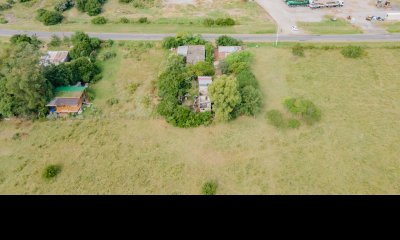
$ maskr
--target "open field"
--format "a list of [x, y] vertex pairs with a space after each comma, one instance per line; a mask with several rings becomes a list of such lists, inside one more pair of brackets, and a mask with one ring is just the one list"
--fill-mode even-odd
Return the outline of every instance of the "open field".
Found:
[[[255, 54], [254, 69], [266, 99], [263, 113], [256, 118], [242, 117], [229, 123], [191, 129], [174, 128], [152, 113], [152, 105], [145, 107], [141, 99], [146, 96], [152, 96], [152, 81], [156, 78], [166, 54], [157, 44], [146, 49], [140, 43], [128, 42], [113, 47], [119, 56], [104, 63], [104, 79], [95, 85], [96, 98], [94, 106], [103, 110], [97, 113], [86, 112], [84, 119], [74, 119], [33, 122], [14, 120], [0, 122], [0, 193], [7, 194], [200, 194], [201, 184], [210, 179], [216, 179], [219, 185], [217, 194], [400, 194], [400, 164], [398, 156], [400, 105], [400, 85], [398, 77], [400, 50], [397, 44], [363, 44], [367, 49], [368, 55], [361, 59], [345, 59], [340, 53], [340, 49], [325, 50], [321, 48], [306, 50], [304, 58], [294, 57], [291, 52], [290, 44], [282, 44], [277, 49], [268, 44], [251, 44], [250, 50]], [[297, 130], [278, 130], [267, 123], [264, 117], [265, 111], [272, 109], [283, 109], [281, 102], [285, 96], [304, 96], [322, 108], [322, 121], [312, 127], [302, 126]], [[47, 164], [62, 164], [62, 171], [56, 179], [48, 182], [44, 181], [40, 175]], [[134, 94], [129, 93], [126, 87], [133, 83], [141, 83]], [[106, 100], [113, 97], [119, 98], [119, 104], [112, 106], [106, 105]], [[13, 139], [16, 133], [20, 133], [20, 139]]]
[[[151, 33], [173, 33], [186, 31], [190, 31], [196, 33], [274, 33], [276, 29], [275, 25], [267, 13], [254, 2], [244, 3], [238, 0], [230, 1], [226, 0], [222, 0], [215, 1], [211, 4], [200, 0], [198, 5], [167, 5], [157, 4], [153, 7], [141, 9], [133, 7], [133, 4], [123, 4], [118, 2], [118, 0], [108, 0], [103, 8], [103, 13], [99, 16], [103, 16], [109, 19], [110, 23], [103, 25], [97, 25], [91, 24], [91, 17], [84, 13], [79, 12], [76, 8], [64, 12], [65, 19], [62, 24], [51, 26], [45, 26], [35, 19], [37, 9], [41, 8], [52, 9], [54, 5], [53, 1], [49, 0], [32, 0], [31, 2], [15, 4], [11, 10], [6, 10], [1, 14], [10, 22], [1, 26], [5, 28], [25, 30], [68, 31], [74, 31], [79, 30], [93, 32], [124, 32], [128, 33], [132, 32]], [[207, 27], [203, 26], [202, 22], [204, 18], [210, 18], [227, 17], [230, 16], [238, 21], [238, 25], [231, 27]], [[135, 21], [135, 23], [122, 24], [118, 22], [122, 16]], [[137, 22], [140, 17], [146, 17], [150, 20], [150, 24], [141, 24]]]

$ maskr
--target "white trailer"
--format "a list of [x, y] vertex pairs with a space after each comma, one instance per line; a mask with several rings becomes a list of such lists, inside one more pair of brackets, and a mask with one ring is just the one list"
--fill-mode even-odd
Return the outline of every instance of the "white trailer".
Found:
[[400, 21], [400, 12], [394, 12], [390, 13], [387, 13], [385, 20], [390, 21]]
[[340, 0], [310, 0], [310, 2], [309, 6], [311, 9], [324, 8], [339, 7], [343, 7], [344, 5], [344, 1]]

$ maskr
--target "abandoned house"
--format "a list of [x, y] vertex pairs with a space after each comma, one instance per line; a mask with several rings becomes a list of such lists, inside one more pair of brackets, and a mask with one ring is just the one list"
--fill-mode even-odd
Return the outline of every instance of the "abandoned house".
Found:
[[71, 114], [80, 114], [82, 111], [82, 104], [88, 104], [88, 97], [86, 91], [88, 85], [82, 86], [80, 84], [76, 86], [65, 86], [56, 88], [56, 97], [45, 106], [49, 107], [50, 114], [56, 114], [61, 116]]
[[67, 51], [48, 51], [47, 54], [41, 57], [41, 64], [45, 66], [47, 66], [51, 64], [57, 65], [64, 62], [68, 62], [69, 60], [69, 52]]
[[177, 54], [184, 56], [186, 59], [186, 64], [196, 64], [196, 63], [201, 61], [205, 61], [205, 46], [203, 45], [189, 45], [187, 46], [179, 46], [177, 50]]
[[212, 106], [211, 104], [211, 100], [208, 93], [208, 87], [212, 82], [212, 77], [206, 76], [199, 76], [198, 79], [199, 91], [199, 95], [196, 101], [196, 103], [197, 107], [200, 112], [211, 111]]
[[219, 46], [216, 50], [214, 54], [215, 54], [215, 59], [218, 60], [222, 60], [226, 58], [229, 54], [243, 50], [241, 46]]

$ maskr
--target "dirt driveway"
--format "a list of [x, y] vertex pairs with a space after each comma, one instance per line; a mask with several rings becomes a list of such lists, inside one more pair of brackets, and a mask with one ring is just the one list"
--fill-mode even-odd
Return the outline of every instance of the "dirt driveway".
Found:
[[[344, 7], [334, 8], [318, 9], [312, 10], [307, 7], [288, 7], [283, 0], [256, 0], [257, 3], [266, 10], [277, 23], [281, 33], [288, 34], [300, 34], [304, 33], [300, 28], [297, 32], [292, 30], [292, 26], [297, 25], [297, 22], [320, 22], [326, 15], [330, 15], [342, 18], [349, 16], [353, 18], [352, 24], [361, 28], [366, 33], [382, 33], [386, 32], [375, 24], [367, 21], [364, 19], [369, 15], [379, 16], [384, 17], [388, 11], [385, 9], [379, 9], [375, 7], [374, 0], [344, 0]], [[393, 6], [390, 12], [399, 10], [398, 6]]]

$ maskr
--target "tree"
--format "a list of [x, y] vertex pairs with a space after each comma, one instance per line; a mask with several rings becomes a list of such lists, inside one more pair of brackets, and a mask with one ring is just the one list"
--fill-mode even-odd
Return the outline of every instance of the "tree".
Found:
[[238, 109], [239, 114], [245, 114], [243, 115], [253, 116], [260, 112], [262, 104], [262, 95], [260, 91], [252, 86], [247, 86], [240, 90], [241, 96], [242, 101], [241, 102]]
[[62, 22], [63, 18], [63, 16], [60, 12], [56, 11], [50, 11], [43, 9], [39, 9], [37, 12], [37, 19], [45, 25], [55, 25]]
[[241, 102], [241, 98], [236, 79], [233, 77], [224, 75], [212, 81], [214, 82], [209, 86], [209, 92], [214, 105], [215, 118], [219, 121], [227, 121], [232, 118], [232, 114], [234, 110]]
[[100, 48], [101, 42], [98, 38], [91, 38], [86, 34], [83, 32], [76, 32], [71, 38], [72, 42], [74, 46], [72, 50], [70, 52], [70, 56], [74, 59], [76, 59], [82, 57], [89, 57], [94, 56], [96, 55], [96, 51]]
[[42, 71], [42, 67], [39, 63], [39, 59], [40, 55], [38, 49], [33, 45], [26, 43], [21, 43], [10, 49], [9, 55], [4, 62], [2, 70], [4, 76], [1, 81], [0, 88], [0, 96], [6, 100], [2, 99], [0, 105], [0, 113], [4, 116], [22, 116], [26, 117], [34, 115], [43, 115], [46, 110], [45, 105], [52, 95], [52, 86], [44, 77]]
[[43, 71], [44, 76], [54, 87], [70, 85], [75, 84], [72, 80], [72, 73], [71, 69], [68, 64], [69, 63], [62, 63], [58, 65], [50, 65], [44, 68], [44, 73]]
[[81, 57], [77, 59], [76, 59], [70, 63], [70, 67], [72, 74], [72, 79], [70, 83], [70, 84], [74, 84], [78, 82], [83, 82], [87, 83], [96, 81], [95, 80], [97, 75], [101, 73], [99, 67], [88, 58], [86, 57]]

